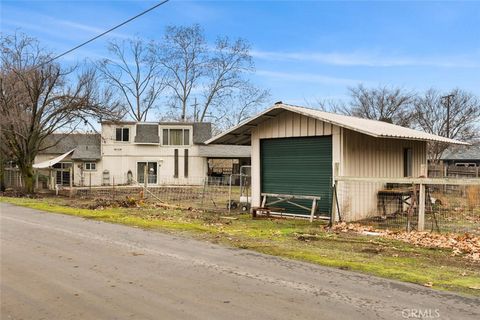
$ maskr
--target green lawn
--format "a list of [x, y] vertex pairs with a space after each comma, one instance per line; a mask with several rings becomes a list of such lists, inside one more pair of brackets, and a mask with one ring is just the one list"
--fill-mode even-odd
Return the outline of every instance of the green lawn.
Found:
[[84, 218], [179, 233], [220, 244], [257, 251], [268, 254], [316, 263], [321, 265], [351, 270], [397, 280], [421, 284], [431, 283], [433, 288], [480, 296], [480, 265], [461, 257], [451, 255], [451, 250], [422, 248], [413, 246], [402, 242], [371, 236], [365, 236], [349, 233], [336, 233], [324, 231], [325, 224], [317, 221], [312, 224], [305, 220], [297, 219], [259, 219], [253, 220], [247, 215], [237, 215], [226, 217], [215, 213], [157, 208], [151, 205], [146, 205], [139, 208], [109, 208], [98, 210], [85, 209], [86, 202], [64, 198], [53, 198], [33, 199], [0, 197], [0, 201], [51, 212], [78, 216]]

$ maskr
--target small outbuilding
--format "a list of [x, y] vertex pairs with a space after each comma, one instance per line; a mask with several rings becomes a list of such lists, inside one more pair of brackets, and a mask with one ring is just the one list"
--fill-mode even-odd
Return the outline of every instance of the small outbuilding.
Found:
[[[269, 202], [282, 209], [282, 212], [300, 215], [310, 215], [307, 209], [311, 207], [312, 199], [318, 199], [315, 210], [315, 214], [330, 215], [332, 204], [332, 187], [336, 176], [383, 178], [418, 177], [423, 174], [427, 164], [427, 141], [436, 141], [457, 144], [465, 144], [458, 141], [399, 126], [384, 122], [325, 112], [281, 103], [277, 103], [272, 107], [217, 136], [207, 141], [206, 144], [251, 145], [252, 185], [252, 207], [259, 207], [267, 196], [274, 199]], [[377, 186], [351, 191], [341, 197], [339, 205], [344, 211], [349, 210], [349, 220], [357, 220], [369, 216], [373, 210], [377, 210]], [[287, 201], [276, 202], [275, 198], [279, 199], [283, 196], [297, 196]]]

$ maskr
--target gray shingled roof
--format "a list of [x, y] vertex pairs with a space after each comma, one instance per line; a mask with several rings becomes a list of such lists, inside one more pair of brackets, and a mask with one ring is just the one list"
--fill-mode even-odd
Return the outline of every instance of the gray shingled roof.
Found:
[[63, 154], [73, 149], [76, 149], [72, 155], [73, 160], [101, 160], [101, 151], [100, 147], [101, 143], [101, 138], [100, 134], [62, 134], [58, 133], [48, 136], [44, 142], [43, 146], [51, 146], [39, 153], [48, 154]]
[[159, 143], [159, 128], [158, 124], [140, 124], [140, 123], [136, 125], [136, 135], [134, 141], [136, 143]]
[[206, 141], [212, 137], [212, 132], [211, 123], [207, 122], [195, 122], [197, 123], [193, 123], [193, 143], [196, 144], [202, 144]]
[[218, 145], [212, 144], [210, 145], [205, 145], [199, 146], [199, 156], [214, 158], [247, 158], [251, 157], [251, 146], [225, 145]]
[[452, 148], [445, 151], [444, 155], [440, 158], [443, 160], [480, 160], [480, 144], [475, 145], [462, 147], [460, 147]]

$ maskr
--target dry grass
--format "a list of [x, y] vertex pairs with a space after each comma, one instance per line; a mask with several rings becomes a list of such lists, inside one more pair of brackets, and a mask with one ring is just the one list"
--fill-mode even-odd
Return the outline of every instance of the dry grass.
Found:
[[470, 186], [466, 186], [466, 194], [467, 206], [470, 211], [471, 211], [475, 210], [473, 209], [480, 206], [480, 186], [474, 185]]

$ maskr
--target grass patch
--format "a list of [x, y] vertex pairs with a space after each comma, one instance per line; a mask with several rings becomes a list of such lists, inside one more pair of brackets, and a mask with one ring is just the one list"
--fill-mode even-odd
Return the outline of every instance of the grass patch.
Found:
[[249, 215], [237, 215], [235, 219], [224, 219], [220, 214], [157, 208], [150, 206], [138, 208], [108, 208], [100, 210], [84, 209], [82, 201], [63, 198], [53, 198], [33, 199], [0, 197], [0, 201], [44, 211], [72, 215], [90, 219], [151, 229], [158, 229], [186, 233], [197, 238], [234, 247], [253, 250], [262, 253], [295, 259], [332, 267], [356, 271], [387, 278], [419, 284], [431, 283], [433, 288], [480, 296], [480, 290], [474, 289], [480, 282], [480, 270], [479, 265], [461, 257], [451, 255], [451, 250], [443, 249], [432, 249], [417, 247], [398, 241], [383, 238], [345, 233], [331, 233], [324, 230], [324, 223], [316, 221], [312, 224], [305, 220], [295, 219], [262, 219], [252, 220]]

